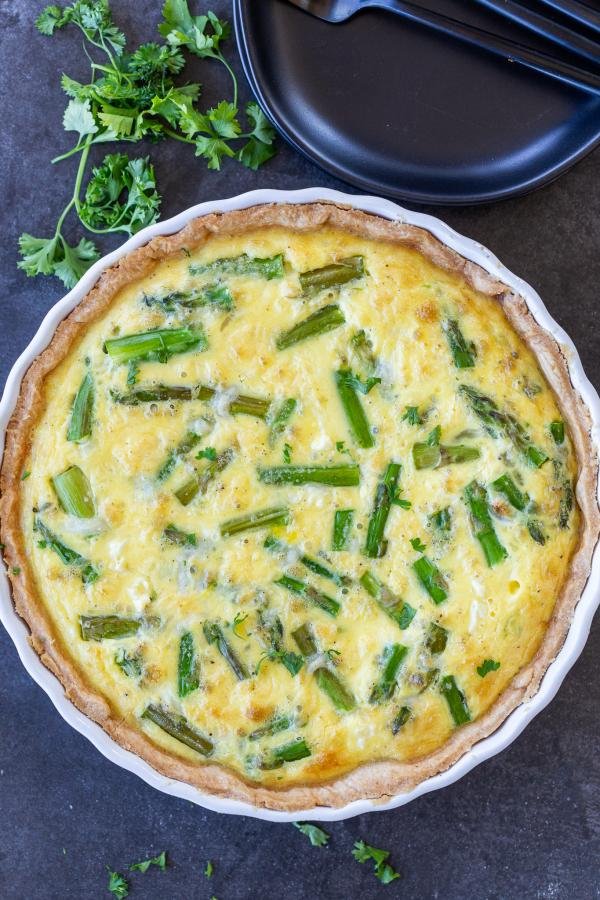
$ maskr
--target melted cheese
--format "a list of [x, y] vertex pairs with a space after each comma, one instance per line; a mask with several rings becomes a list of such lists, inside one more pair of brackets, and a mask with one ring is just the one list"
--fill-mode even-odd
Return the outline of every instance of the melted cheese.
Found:
[[[213, 759], [238, 771], [243, 777], [276, 786], [323, 781], [373, 759], [417, 760], [443, 745], [455, 727], [437, 680], [419, 694], [414, 675], [430, 666], [455, 678], [474, 719], [486, 711], [538, 648], [562, 586], [578, 535], [578, 511], [572, 510], [568, 529], [556, 526], [562, 489], [553, 460], [559, 458], [564, 476], [574, 478], [575, 466], [569, 438], [557, 449], [547, 428], [561, 413], [532, 353], [508, 324], [499, 305], [410, 249], [380, 244], [331, 230], [294, 235], [275, 228], [237, 237], [215, 237], [192, 255], [160, 262], [150, 276], [127, 287], [45, 383], [46, 408], [32, 438], [28, 479], [22, 482], [22, 524], [40, 595], [71, 660], [117, 713], [162, 748], [202, 766], [204, 758], [140, 716], [150, 702], [180, 713], [215, 744]], [[215, 400], [123, 406], [112, 401], [110, 390], [126, 391], [127, 366], [115, 365], [102, 350], [106, 338], [201, 321], [208, 337], [208, 350], [173, 356], [167, 363], [140, 362], [139, 383], [208, 384], [218, 388]], [[166, 314], [142, 299], [196, 287], [189, 265], [244, 253], [262, 258], [283, 252], [287, 275], [275, 280], [224, 275], [236, 303], [233, 312], [203, 309]], [[257, 610], [265, 605], [282, 619], [285, 649], [297, 652], [291, 631], [310, 620], [321, 650], [335, 650], [336, 671], [357, 698], [356, 710], [341, 714], [319, 688], [308, 664], [293, 678], [279, 661], [266, 659], [257, 627]], [[524, 513], [494, 519], [494, 529], [508, 553], [504, 562], [488, 568], [461, 494], [472, 479], [486, 485], [508, 470], [537, 505], [536, 514], [548, 538], [543, 546], [530, 539]], [[360, 328], [369, 334], [382, 382], [360, 399], [376, 436], [372, 450], [354, 446], [331, 373], [347, 360], [359, 370], [349, 351], [349, 338]], [[208, 415], [215, 423], [199, 446], [235, 449], [234, 459], [202, 495], [184, 507], [173, 494], [197, 464], [194, 450], [179, 461], [164, 483], [155, 477], [169, 452]], [[281, 465], [283, 442], [290, 445], [293, 463], [347, 463], [340, 440], [360, 466], [359, 487], [271, 486], [257, 480], [258, 465]], [[551, 459], [540, 468], [528, 466], [507, 437], [489, 435], [456, 390], [461, 382], [475, 386], [524, 423], [533, 440]], [[376, 561], [362, 555], [377, 482], [391, 459], [402, 462], [401, 489], [411, 508], [392, 507], [386, 529], [388, 552]], [[75, 464], [88, 476], [103, 529], [89, 538], [58, 507], [49, 478]], [[299, 405], [280, 441], [271, 448], [264, 420], [228, 413], [229, 386], [242, 393], [279, 400], [294, 396]], [[264, 548], [264, 530], [222, 538], [218, 526], [228, 518], [274, 506], [288, 506], [291, 522], [272, 531], [295, 550], [285, 560]], [[364, 256], [368, 275], [330, 294], [302, 299], [297, 274], [355, 254]], [[468, 443], [481, 449], [480, 459], [416, 471], [410, 451], [439, 424], [443, 443]], [[347, 325], [279, 352], [273, 337], [330, 301], [344, 310]], [[42, 509], [45, 522], [68, 544], [99, 566], [101, 577], [88, 587], [32, 531], [32, 508]], [[148, 616], [152, 622], [133, 637], [98, 642], [81, 640], [79, 615]], [[73, 398], [88, 365], [96, 384], [92, 438], [78, 444], [65, 440]], [[409, 627], [402, 632], [357, 581], [367, 568], [417, 611]], [[382, 649], [392, 642], [408, 647], [393, 699], [373, 706], [368, 697], [380, 674]], [[416, 578], [411, 564], [419, 555], [409, 542], [418, 536], [448, 582], [448, 600], [436, 606]], [[274, 583], [283, 571], [304, 579], [342, 603], [335, 619]], [[200, 687], [181, 700], [176, 692], [179, 643], [184, 631], [193, 634], [200, 671]], [[259, 771], [248, 761], [299, 736], [306, 740], [312, 756], [271, 771]], [[474, 368], [456, 369], [441, 324], [451, 314], [478, 350]], [[204, 621], [218, 621], [238, 656], [255, 675], [238, 682], [223, 656], [204, 639]], [[334, 510], [355, 509], [355, 522], [348, 550], [331, 552]], [[296, 559], [303, 552], [353, 579], [343, 589], [305, 570]], [[294, 715], [296, 727], [256, 743], [246, 736], [277, 713]], [[448, 630], [445, 652], [431, 659], [424, 643], [432, 620]], [[432, 512], [449, 507], [453, 526], [447, 541], [434, 536], [428, 519]], [[114, 661], [121, 649], [144, 660], [142, 677], [128, 677]], [[167, 544], [161, 536], [168, 523], [196, 536], [196, 547]], [[410, 720], [394, 735], [389, 725], [400, 706], [411, 708]], [[428, 414], [423, 425], [413, 425], [401, 416], [408, 405]], [[501, 665], [483, 678], [475, 670], [487, 658]]]

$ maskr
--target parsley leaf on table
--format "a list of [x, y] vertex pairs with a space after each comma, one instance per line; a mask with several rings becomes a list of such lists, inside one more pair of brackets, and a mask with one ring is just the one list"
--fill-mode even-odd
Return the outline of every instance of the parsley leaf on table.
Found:
[[476, 670], [480, 677], [484, 677], [490, 672], [498, 670], [500, 667], [500, 663], [491, 659], [485, 659], [481, 665], [477, 666]]
[[113, 871], [107, 866], [108, 874], [109, 872], [108, 889], [117, 900], [124, 900], [129, 894], [129, 884], [120, 873]]
[[294, 822], [293, 825], [301, 832], [308, 837], [312, 846], [326, 846], [330, 838], [330, 835], [320, 828], [314, 825], [307, 823]]
[[130, 866], [130, 871], [139, 871], [145, 874], [152, 865], [156, 866], [161, 869], [162, 872], [166, 871], [167, 862], [166, 857], [166, 851], [162, 851], [158, 856], [141, 861]]
[[374, 863], [374, 872], [377, 878], [384, 884], [389, 884], [394, 880], [401, 877], [400, 873], [394, 870], [392, 866], [386, 861], [390, 855], [388, 851], [373, 847], [367, 844], [363, 841], [357, 841], [352, 852], [354, 857], [358, 862], [363, 863], [372, 860]]

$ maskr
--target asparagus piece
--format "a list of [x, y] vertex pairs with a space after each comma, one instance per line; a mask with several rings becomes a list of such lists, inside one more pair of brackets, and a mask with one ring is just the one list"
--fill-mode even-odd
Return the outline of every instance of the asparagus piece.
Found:
[[140, 653], [128, 654], [122, 649], [114, 657], [115, 664], [120, 668], [127, 677], [138, 678], [142, 675], [143, 669], [143, 658]]
[[209, 272], [216, 272], [220, 274], [235, 276], [255, 276], [270, 280], [282, 278], [285, 274], [283, 253], [267, 258], [250, 257], [247, 253], [234, 257], [219, 258], [205, 264], [192, 264], [189, 268], [190, 274], [195, 276]]
[[297, 400], [290, 398], [282, 402], [269, 418], [268, 424], [270, 424], [269, 441], [269, 445], [273, 447], [286, 429], [289, 421], [297, 407]]
[[221, 536], [229, 536], [237, 534], [244, 531], [267, 527], [273, 525], [286, 525], [289, 521], [289, 509], [282, 507], [276, 507], [246, 514], [242, 516], [230, 519], [223, 523], [220, 527]]
[[223, 633], [221, 628], [216, 622], [205, 622], [203, 625], [203, 631], [206, 639], [209, 644], [216, 644], [218, 650], [229, 665], [238, 680], [243, 680], [249, 678], [250, 674], [246, 666], [238, 657]]
[[406, 706], [401, 707], [392, 721], [391, 726], [392, 735], [397, 735], [401, 729], [408, 721], [411, 717], [412, 713], [410, 707]]
[[337, 551], [347, 550], [353, 525], [355, 511], [352, 509], [336, 510], [334, 514], [333, 534], [332, 543], [332, 550]]
[[197, 539], [195, 533], [186, 533], [173, 524], [169, 524], [165, 528], [163, 532], [164, 539], [171, 543], [181, 546], [197, 546]]
[[360, 578], [360, 582], [365, 589], [376, 601], [380, 607], [391, 619], [395, 621], [402, 631], [409, 627], [416, 613], [416, 609], [396, 595], [386, 586], [370, 571], [366, 571]]
[[178, 667], [178, 697], [183, 698], [199, 688], [199, 669], [193, 636], [190, 632], [186, 632], [181, 637], [179, 648]]
[[371, 372], [375, 371], [377, 364], [377, 359], [374, 354], [371, 340], [363, 329], [353, 335], [350, 341], [351, 347], [367, 370]]
[[527, 523], [527, 527], [530, 535], [534, 541], [543, 546], [546, 542], [546, 537], [542, 529], [542, 525], [538, 520], [530, 519]]
[[[188, 386], [182, 385], [171, 385], [156, 384], [136, 388], [126, 393], [120, 393], [111, 389], [112, 400], [120, 404], [133, 406], [148, 402], [187, 401], [197, 400], [204, 401], [212, 400], [217, 393], [216, 389], [203, 385]], [[271, 404], [271, 400], [243, 395], [238, 395], [231, 402], [229, 406], [229, 413], [233, 415], [240, 414], [251, 415], [262, 419], [266, 418]]]
[[298, 674], [303, 664], [302, 658], [295, 653], [291, 651], [286, 650], [283, 641], [283, 626], [278, 616], [270, 611], [267, 615], [259, 610], [258, 619], [258, 627], [268, 647], [268, 659], [278, 659], [293, 677]]
[[[348, 584], [352, 581], [348, 576], [344, 576], [322, 564], [321, 562], [307, 555], [300, 555], [299, 562], [315, 574], [332, 581], [339, 586], [343, 586]], [[284, 554], [288, 553], [291, 549], [285, 542], [281, 541], [270, 535], [265, 540], [264, 547], [269, 550], [277, 553]]]
[[503, 433], [525, 457], [532, 466], [539, 468], [548, 460], [548, 456], [543, 451], [531, 443], [530, 437], [523, 427], [514, 416], [507, 412], [500, 410], [497, 405], [491, 398], [472, 387], [462, 384], [459, 388], [459, 393], [465, 398], [472, 410], [484, 424], [491, 435], [496, 437], [499, 432]]
[[378, 484], [375, 495], [373, 510], [369, 521], [364, 552], [367, 557], [374, 558], [379, 558], [385, 555], [389, 543], [384, 537], [384, 533], [391, 506], [395, 498], [401, 467], [399, 463], [389, 462], [382, 478]]
[[204, 495], [208, 489], [209, 485], [217, 476], [221, 472], [230, 464], [234, 457], [234, 449], [228, 448], [217, 456], [215, 460], [209, 462], [202, 472], [196, 474], [175, 491], [175, 495], [181, 504], [186, 506], [199, 494]]
[[455, 366], [459, 369], [473, 367], [475, 364], [475, 358], [477, 354], [476, 348], [473, 342], [467, 342], [463, 335], [457, 320], [453, 319], [447, 319], [442, 324], [442, 328], [446, 336], [453, 358]]
[[169, 329], [157, 329], [146, 332], [127, 335], [118, 338], [105, 340], [103, 350], [117, 363], [127, 363], [133, 360], [156, 360], [165, 364], [174, 354], [184, 353], [193, 350], [202, 351], [207, 349], [208, 343], [205, 333], [201, 326], [197, 326], [195, 330], [189, 328]]
[[168, 478], [178, 461], [198, 445], [205, 436], [194, 432], [188, 432], [175, 449], [171, 451], [157, 473], [157, 481], [164, 481]]
[[248, 740], [253, 741], [290, 729], [295, 724], [294, 720], [291, 716], [283, 715], [275, 715], [269, 722], [248, 734]]
[[569, 520], [574, 504], [574, 496], [572, 484], [569, 478], [564, 478], [562, 485], [562, 491], [559, 509], [559, 513], [558, 524], [561, 529], [565, 529], [569, 527]]
[[430, 433], [425, 442], [418, 442], [413, 445], [412, 451], [414, 464], [416, 469], [433, 468], [450, 464], [466, 462], [479, 458], [481, 454], [478, 448], [464, 445], [440, 445], [440, 439], [441, 431], [440, 426], [436, 426]]
[[448, 597], [448, 585], [445, 578], [437, 567], [431, 562], [427, 556], [424, 555], [411, 564], [420, 582], [436, 605], [441, 603]]
[[172, 737], [206, 757], [212, 755], [214, 748], [214, 744], [189, 723], [185, 717], [174, 712], [169, 711], [150, 703], [145, 710], [141, 717], [148, 719]]
[[260, 481], [267, 484], [280, 485], [285, 485], [289, 484], [300, 485], [311, 483], [338, 487], [359, 485], [360, 479], [360, 470], [357, 464], [346, 464], [344, 465], [325, 466], [315, 465], [285, 465], [258, 469], [258, 476]]
[[[337, 709], [341, 711], [350, 711], [355, 708], [356, 702], [351, 692], [343, 684], [335, 672], [324, 666], [319, 666], [313, 673], [318, 686], [329, 698]], [[307, 659], [314, 658], [318, 653], [318, 647], [309, 623], [305, 623], [293, 632], [292, 635], [302, 655]]]
[[81, 518], [92, 518], [96, 513], [94, 500], [89, 482], [86, 476], [78, 466], [71, 466], [63, 472], [51, 478], [51, 482], [57, 496], [60, 505], [66, 513]]
[[361, 277], [366, 273], [363, 257], [358, 255], [343, 259], [325, 266], [300, 273], [299, 278], [302, 291], [305, 296], [310, 296], [326, 289], [335, 288]]
[[375, 442], [369, 423], [354, 385], [354, 379], [350, 370], [342, 369], [334, 373], [335, 381], [339, 397], [346, 416], [351, 433], [358, 446], [367, 449], [373, 447]]
[[278, 579], [273, 582], [285, 588], [292, 593], [296, 594], [305, 598], [331, 616], [336, 617], [339, 613], [341, 605], [338, 601], [319, 591], [312, 586], [300, 580], [287, 575], [283, 575]]
[[554, 420], [556, 421], [551, 422], [549, 428], [554, 441], [556, 445], [561, 445], [564, 443], [565, 435], [565, 426], [563, 421], [559, 420]]
[[505, 473], [491, 483], [492, 488], [503, 495], [510, 504], [516, 509], [520, 511], [524, 510], [529, 502], [529, 498], [527, 494], [522, 492], [508, 473]]
[[281, 333], [276, 339], [275, 343], [278, 350], [284, 350], [302, 341], [328, 332], [345, 323], [345, 316], [338, 305], [328, 305], [318, 310], [296, 324], [286, 331]]
[[452, 717], [457, 726], [464, 724], [470, 721], [471, 717], [467, 702], [464, 695], [457, 685], [454, 676], [449, 675], [442, 678], [440, 684], [440, 691], [446, 700]]
[[85, 641], [101, 641], [107, 639], [117, 639], [136, 635], [141, 625], [140, 619], [123, 617], [115, 615], [80, 615], [79, 620], [81, 638]]
[[482, 547], [488, 566], [492, 567], [507, 557], [507, 551], [500, 542], [494, 529], [489, 509], [486, 489], [476, 481], [472, 481], [464, 490], [464, 498], [469, 510], [469, 515], [473, 532]]
[[90, 372], [87, 371], [79, 387], [74, 399], [69, 423], [67, 431], [67, 440], [71, 442], [77, 442], [91, 436], [92, 432], [92, 421], [94, 402], [94, 384], [92, 376]]
[[224, 311], [231, 311], [235, 305], [228, 287], [223, 284], [212, 284], [198, 290], [172, 292], [162, 296], [152, 296], [144, 295], [143, 300], [147, 306], [159, 306], [164, 312], [173, 312], [179, 309], [189, 310], [204, 307], [217, 308]]
[[435, 512], [429, 517], [429, 521], [433, 528], [434, 528], [442, 534], [446, 535], [451, 531], [452, 523], [451, 513], [449, 507], [446, 507]]
[[380, 679], [373, 687], [369, 700], [370, 704], [378, 704], [391, 699], [397, 684], [397, 675], [400, 667], [408, 651], [406, 646], [395, 643], [385, 646], [382, 661], [382, 671]]
[[426, 647], [432, 655], [437, 655], [443, 652], [446, 648], [448, 637], [448, 631], [444, 628], [436, 623], [432, 622], [429, 627], [428, 635], [426, 639]]
[[306, 758], [312, 755], [310, 749], [304, 739], [296, 739], [296, 740], [280, 747], [273, 749], [267, 757], [262, 757], [258, 762], [258, 768], [265, 770], [271, 770], [279, 768], [285, 763], [296, 761]]
[[40, 534], [41, 539], [40, 546], [50, 549], [56, 553], [64, 564], [78, 569], [81, 573], [81, 577], [84, 584], [90, 584], [96, 581], [99, 577], [100, 573], [90, 560], [84, 557], [76, 551], [64, 544], [60, 538], [37, 516], [34, 519], [33, 529]]

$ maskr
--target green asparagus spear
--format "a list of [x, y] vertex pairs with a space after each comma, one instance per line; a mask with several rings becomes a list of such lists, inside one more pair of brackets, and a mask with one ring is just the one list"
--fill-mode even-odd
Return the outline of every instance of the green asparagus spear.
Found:
[[297, 400], [290, 398], [285, 400], [275, 409], [272, 407], [267, 421], [270, 426], [269, 439], [269, 444], [272, 448], [287, 428], [289, 420], [294, 413], [297, 407]]
[[416, 609], [396, 595], [386, 586], [370, 571], [366, 571], [360, 578], [360, 582], [365, 589], [377, 602], [380, 607], [391, 619], [395, 621], [401, 630], [408, 628], [416, 613]]
[[565, 426], [563, 421], [559, 420], [554, 420], [556, 421], [551, 422], [549, 428], [554, 441], [556, 445], [560, 445], [564, 443], [565, 433]]
[[469, 515], [473, 532], [482, 547], [488, 566], [492, 567], [507, 557], [507, 551], [500, 542], [494, 529], [489, 509], [486, 489], [476, 481], [472, 481], [464, 490], [464, 498], [469, 510]]
[[186, 632], [181, 637], [179, 648], [178, 667], [178, 697], [183, 698], [199, 688], [199, 669], [194, 640], [193, 636], [190, 632]]
[[90, 584], [96, 581], [99, 577], [100, 573], [90, 560], [84, 557], [76, 551], [64, 544], [60, 538], [50, 530], [46, 524], [37, 516], [35, 516], [33, 528], [40, 536], [40, 545], [54, 551], [65, 565], [80, 570], [82, 580], [84, 584]]
[[532, 466], [539, 468], [549, 459], [543, 450], [531, 443], [530, 437], [523, 427], [512, 414], [499, 409], [497, 405], [491, 398], [472, 387], [462, 384], [459, 388], [459, 392], [466, 400], [472, 410], [484, 424], [489, 433], [495, 437], [500, 432], [504, 434], [525, 457]]
[[467, 702], [464, 695], [457, 685], [454, 676], [449, 675], [442, 678], [440, 684], [440, 690], [447, 702], [452, 718], [457, 726], [462, 725], [470, 721], [471, 717]]
[[569, 527], [569, 520], [574, 504], [574, 494], [572, 484], [570, 478], [565, 478], [562, 483], [561, 498], [559, 508], [559, 513], [558, 524], [561, 529], [565, 529]]
[[208, 343], [204, 330], [200, 326], [196, 326], [195, 331], [189, 328], [169, 329], [158, 329], [146, 332], [127, 335], [117, 338], [106, 340], [104, 344], [104, 350], [115, 363], [127, 363], [133, 360], [156, 360], [165, 364], [174, 354], [184, 353], [193, 350], [202, 351], [207, 349]]
[[302, 667], [303, 659], [294, 652], [286, 650], [283, 640], [283, 626], [278, 616], [271, 611], [265, 612], [261, 610], [258, 614], [258, 628], [268, 649], [268, 659], [281, 661], [292, 677], [296, 676]]
[[426, 640], [426, 647], [432, 655], [437, 655], [443, 652], [446, 648], [448, 637], [448, 631], [444, 628], [436, 623], [431, 622], [428, 633]]
[[337, 551], [347, 550], [353, 525], [355, 511], [352, 509], [336, 510], [334, 514], [333, 534], [332, 543], [332, 550]]
[[205, 264], [192, 264], [189, 268], [190, 274], [195, 276], [209, 272], [215, 272], [219, 274], [234, 276], [254, 276], [270, 280], [282, 278], [285, 274], [283, 253], [267, 258], [250, 257], [247, 253], [234, 257], [219, 258]]
[[222, 629], [216, 622], [205, 622], [203, 625], [203, 631], [206, 639], [209, 644], [215, 644], [220, 653], [229, 665], [238, 680], [243, 680], [249, 678], [250, 674], [244, 663], [240, 660], [223, 633]]
[[546, 536], [543, 531], [541, 523], [537, 520], [531, 518], [527, 523], [527, 528], [532, 539], [540, 545], [544, 545], [546, 542]]
[[397, 683], [396, 679], [400, 667], [408, 651], [406, 646], [395, 643], [385, 646], [382, 661], [382, 671], [380, 679], [373, 687], [369, 700], [370, 704], [378, 704], [390, 699], [395, 691]]
[[334, 377], [339, 397], [346, 416], [351, 433], [357, 445], [365, 449], [373, 447], [375, 442], [370, 426], [354, 384], [354, 378], [350, 370], [342, 369], [335, 373]]
[[413, 445], [412, 451], [414, 464], [416, 469], [433, 468], [450, 464], [467, 462], [479, 458], [481, 454], [478, 448], [464, 445], [440, 445], [441, 430], [439, 425], [435, 427], [424, 442], [418, 442]]
[[50, 478], [61, 508], [68, 514], [81, 518], [92, 518], [96, 513], [94, 500], [90, 485], [86, 476], [78, 466], [71, 466], [63, 472]]
[[527, 494], [522, 492], [508, 473], [505, 473], [491, 483], [492, 488], [503, 495], [512, 506], [519, 511], [523, 511], [529, 503], [529, 498]]
[[434, 512], [429, 518], [430, 525], [442, 535], [446, 535], [451, 531], [452, 525], [452, 516], [449, 507], [447, 507]]
[[186, 533], [173, 524], [168, 524], [163, 531], [163, 536], [166, 541], [181, 546], [197, 546], [197, 539], [195, 533]]
[[446, 599], [448, 595], [448, 585], [445, 578], [437, 567], [425, 555], [414, 561], [412, 566], [420, 582], [436, 605], [438, 605]]
[[397, 735], [405, 724], [408, 722], [412, 715], [411, 709], [407, 706], [403, 706], [398, 711], [391, 723], [391, 730], [393, 735]]
[[[169, 385], [157, 384], [155, 385], [142, 386], [126, 393], [120, 393], [111, 389], [112, 400], [120, 404], [133, 406], [148, 402], [189, 401], [195, 400], [206, 401], [212, 400], [217, 393], [216, 389], [203, 385], [188, 386], [182, 385]], [[271, 404], [271, 400], [242, 395], [237, 395], [228, 406], [230, 415], [244, 414], [266, 419]]]
[[285, 588], [290, 592], [301, 596], [333, 617], [336, 617], [339, 613], [341, 606], [339, 602], [318, 590], [305, 582], [288, 575], [283, 575], [278, 579], [273, 582]]
[[209, 757], [214, 751], [214, 744], [189, 723], [185, 717], [150, 703], [141, 716], [151, 721], [169, 735], [204, 756]]
[[133, 654], [128, 654], [122, 647], [113, 659], [115, 663], [127, 677], [134, 678], [139, 678], [143, 672], [143, 658], [141, 653], [137, 652]]
[[[324, 565], [319, 561], [307, 555], [301, 555], [298, 560], [301, 564], [314, 573], [322, 577], [332, 581], [339, 586], [344, 586], [351, 582], [350, 578], [335, 571]], [[284, 542], [277, 539], [270, 534], [265, 540], [264, 547], [273, 552], [281, 554], [287, 554], [292, 549]]]
[[289, 484], [298, 485], [313, 483], [337, 487], [348, 486], [358, 486], [360, 482], [360, 470], [357, 464], [346, 464], [344, 465], [325, 466], [315, 465], [285, 465], [258, 469], [258, 476], [260, 481], [267, 484], [280, 485], [285, 485]]
[[374, 372], [377, 367], [377, 359], [374, 354], [372, 343], [363, 328], [354, 334], [350, 341], [351, 347], [362, 364], [366, 368], [368, 372]]
[[88, 370], [85, 375], [75, 396], [72, 408], [71, 415], [67, 431], [67, 440], [73, 442], [78, 442], [92, 435], [92, 421], [94, 402], [94, 382], [91, 374]]
[[265, 770], [270, 770], [280, 768], [284, 763], [298, 761], [312, 755], [309, 747], [304, 739], [296, 739], [296, 740], [271, 751], [268, 756], [262, 757], [258, 762], [258, 768]]
[[466, 341], [458, 323], [456, 319], [447, 319], [442, 324], [442, 328], [446, 336], [453, 358], [455, 366], [460, 369], [474, 367], [477, 353], [474, 343]]
[[[319, 666], [313, 673], [318, 686], [329, 698], [337, 709], [341, 711], [350, 711], [355, 708], [356, 702], [351, 692], [342, 683], [335, 672], [324, 666]], [[293, 632], [292, 635], [302, 655], [307, 659], [315, 657], [318, 652], [318, 647], [309, 623], [305, 623]]]
[[235, 305], [228, 287], [223, 284], [212, 284], [197, 290], [171, 292], [163, 296], [144, 295], [143, 300], [148, 307], [157, 306], [166, 312], [173, 312], [180, 309], [188, 310], [205, 307], [209, 307], [226, 311], [231, 311]]
[[335, 288], [366, 275], [363, 256], [352, 256], [316, 269], [310, 270], [300, 273], [299, 278], [302, 291], [305, 296], [312, 296], [323, 290]]
[[286, 715], [276, 715], [267, 723], [248, 734], [248, 740], [253, 741], [290, 729], [295, 723], [294, 719], [290, 716]]
[[289, 521], [289, 509], [281, 507], [276, 507], [246, 514], [226, 521], [220, 527], [221, 536], [228, 536], [235, 535], [241, 532], [276, 525], [286, 525]]
[[165, 481], [171, 473], [179, 460], [189, 453], [193, 449], [203, 440], [204, 435], [193, 432], [188, 432], [184, 437], [176, 448], [169, 453], [165, 461], [161, 466], [157, 474], [157, 481]]
[[401, 467], [399, 463], [389, 462], [382, 478], [378, 484], [375, 495], [373, 510], [369, 521], [364, 552], [367, 557], [378, 558], [384, 556], [387, 550], [388, 542], [384, 537], [384, 533], [392, 503], [395, 498]]
[[182, 505], [187, 506], [198, 494], [204, 495], [212, 481], [230, 464], [234, 457], [234, 449], [228, 448], [217, 456], [215, 460], [210, 461], [204, 469], [185, 482], [182, 486], [175, 491], [175, 495]]
[[286, 331], [281, 333], [276, 339], [276, 348], [281, 351], [302, 341], [328, 332], [345, 323], [345, 318], [341, 309], [336, 305], [328, 305], [318, 310], [296, 324]]
[[117, 639], [131, 636], [137, 634], [141, 624], [140, 619], [123, 617], [115, 615], [80, 615], [79, 620], [81, 637], [85, 641], [101, 641], [107, 639]]

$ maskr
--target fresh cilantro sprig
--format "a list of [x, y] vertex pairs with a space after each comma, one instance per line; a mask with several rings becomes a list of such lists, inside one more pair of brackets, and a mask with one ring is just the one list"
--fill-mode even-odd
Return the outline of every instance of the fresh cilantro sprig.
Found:
[[107, 887], [109, 892], [118, 900], [124, 900], [129, 894], [129, 885], [125, 878], [120, 873], [113, 871], [107, 866], [108, 874], [108, 883]]
[[[211, 13], [193, 16], [186, 0], [169, 0], [164, 4], [159, 31], [167, 43], [145, 43], [132, 52], [126, 52], [126, 37], [113, 20], [108, 0], [79, 0], [67, 6], [52, 5], [45, 8], [35, 22], [40, 33], [50, 36], [69, 25], [79, 28], [94, 55], [101, 54], [101, 61], [90, 58], [91, 78], [84, 84], [63, 73], [61, 84], [69, 99], [63, 118], [64, 130], [76, 133], [76, 145], [53, 160], [54, 164], [78, 154], [79, 160], [73, 194], [59, 218], [53, 236], [40, 238], [24, 232], [19, 239], [20, 259], [18, 265], [28, 276], [55, 275], [70, 289], [100, 256], [95, 245], [85, 237], [72, 246], [63, 235], [64, 220], [72, 210], [86, 229], [98, 235], [122, 231], [130, 236], [158, 219], [160, 203], [153, 167], [148, 158], [131, 159], [124, 153], [109, 154], [93, 172], [81, 198], [90, 149], [97, 144], [171, 138], [194, 146], [196, 156], [204, 158], [209, 169], [219, 170], [224, 158], [233, 158], [254, 170], [273, 156], [275, 133], [256, 102], [245, 106], [245, 127], [240, 120], [237, 77], [223, 54], [222, 45], [230, 35], [230, 24]], [[232, 98], [203, 111], [199, 108], [200, 84], [175, 82], [185, 66], [185, 52], [223, 64], [232, 79]]]
[[300, 832], [308, 837], [312, 846], [321, 847], [327, 845], [330, 838], [329, 834], [317, 826], [307, 823], [294, 822], [293, 824]]
[[130, 865], [130, 871], [139, 871], [142, 873], [146, 873], [151, 866], [157, 866], [162, 872], [166, 871], [167, 864], [166, 851], [163, 851], [155, 857], [146, 859], [134, 864]]
[[401, 877], [400, 873], [394, 870], [392, 866], [386, 862], [390, 854], [389, 851], [384, 850], [373, 847], [367, 844], [363, 841], [359, 841], [354, 844], [352, 853], [354, 857], [358, 862], [363, 863], [372, 860], [374, 863], [374, 872], [377, 878], [384, 884], [389, 884], [394, 880]]

